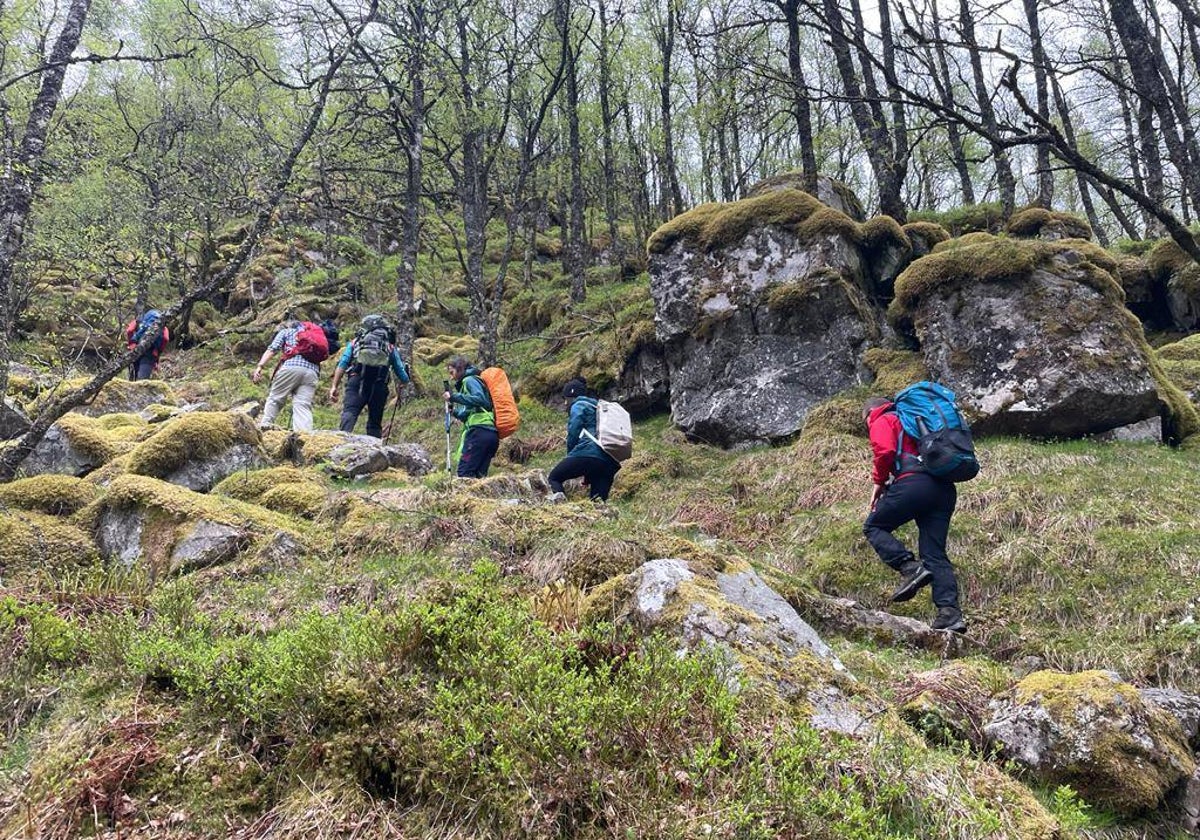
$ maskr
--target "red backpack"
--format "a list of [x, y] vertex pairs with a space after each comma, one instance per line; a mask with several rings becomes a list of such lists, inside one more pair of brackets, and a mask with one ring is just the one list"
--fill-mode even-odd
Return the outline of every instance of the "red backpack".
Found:
[[302, 322], [297, 333], [294, 344], [283, 352], [283, 360], [297, 356], [301, 356], [308, 361], [318, 365], [329, 357], [329, 345], [324, 330], [317, 324], [310, 322]]

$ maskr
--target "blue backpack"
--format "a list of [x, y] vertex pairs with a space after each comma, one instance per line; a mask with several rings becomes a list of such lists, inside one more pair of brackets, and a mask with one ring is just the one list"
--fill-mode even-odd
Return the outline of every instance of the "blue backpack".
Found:
[[[972, 480], [979, 472], [980, 466], [975, 454], [970, 430], [956, 404], [954, 392], [937, 383], [922, 381], [909, 386], [897, 394], [894, 401], [894, 408], [903, 428], [897, 444], [897, 472], [922, 471], [953, 482]], [[919, 455], [915, 456], [902, 451], [904, 434], [916, 439]]]
[[141, 339], [151, 330], [159, 330], [159, 338], [161, 341], [161, 316], [158, 310], [152, 309], [143, 314], [139, 319], [137, 326], [130, 340], [135, 344], [140, 343]]

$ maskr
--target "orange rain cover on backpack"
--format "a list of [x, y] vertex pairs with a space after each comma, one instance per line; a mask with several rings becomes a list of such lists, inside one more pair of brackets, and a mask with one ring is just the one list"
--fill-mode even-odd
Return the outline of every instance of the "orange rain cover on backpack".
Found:
[[496, 365], [485, 369], [480, 373], [480, 377], [488, 389], [493, 405], [495, 425], [500, 439], [504, 439], [517, 431], [520, 423], [520, 416], [510, 383], [504, 370]]

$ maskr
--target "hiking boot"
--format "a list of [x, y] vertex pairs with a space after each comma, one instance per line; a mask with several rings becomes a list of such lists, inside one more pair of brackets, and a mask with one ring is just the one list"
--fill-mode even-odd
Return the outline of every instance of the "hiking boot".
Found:
[[931, 623], [931, 628], [935, 630], [944, 630], [959, 633], [966, 633], [967, 625], [959, 608], [951, 606], [938, 607], [936, 616]]
[[545, 497], [545, 501], [551, 503], [557, 503], [566, 501], [566, 495], [562, 492], [554, 492], [549, 494]]
[[910, 600], [925, 586], [932, 580], [932, 573], [925, 569], [922, 563], [915, 559], [911, 559], [902, 564], [899, 571], [902, 577], [902, 581], [891, 597], [891, 602], [895, 603], [904, 602]]

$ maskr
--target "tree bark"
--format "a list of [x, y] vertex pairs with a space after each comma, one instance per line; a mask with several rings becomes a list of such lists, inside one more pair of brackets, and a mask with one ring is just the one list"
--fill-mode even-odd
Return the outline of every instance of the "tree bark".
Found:
[[815, 196], [817, 192], [818, 169], [816, 160], [809, 88], [805, 77], [801, 60], [800, 22], [799, 17], [800, 0], [783, 0], [778, 6], [784, 15], [788, 39], [787, 57], [792, 98], [792, 111], [797, 127], [798, 140], [800, 148], [802, 170], [807, 191]]
[[[1038, 0], [1022, 0], [1028, 26], [1031, 45], [1031, 56], [1035, 80], [1036, 103], [1039, 113], [1047, 121], [1050, 115], [1047, 76], [1047, 57], [1043, 46], [1038, 11]], [[1044, 142], [1036, 145], [1036, 160], [1038, 191], [1036, 201], [1039, 206], [1049, 209], [1052, 205], [1054, 189], [1054, 179], [1050, 161], [1050, 146]]]
[[666, 15], [662, 26], [655, 28], [655, 36], [660, 51], [661, 67], [658, 87], [659, 91], [660, 118], [662, 122], [663, 145], [661, 158], [663, 183], [668, 193], [669, 203], [663, 208], [665, 218], [671, 218], [683, 211], [683, 199], [679, 179], [675, 148], [673, 121], [673, 55], [675, 47], [677, 22], [676, 0], [665, 0]]
[[622, 253], [617, 221], [616, 174], [613, 132], [614, 117], [610, 95], [611, 75], [611, 31], [606, 0], [598, 0], [598, 11], [600, 26], [598, 49], [599, 94], [601, 111], [601, 122], [603, 197], [606, 223], [613, 253]]
[[[957, 107], [953, 94], [954, 84], [950, 71], [936, 2], [930, 4], [933, 24], [933, 54], [928, 61], [939, 98], [944, 108], [949, 112], [955, 111]], [[976, 203], [974, 188], [959, 126], [955, 121], [948, 119], [946, 129], [953, 164], [959, 179], [959, 186], [963, 205], [972, 205]]]
[[[976, 38], [973, 19], [968, 0], [959, 0], [959, 20], [962, 38], [968, 49], [975, 91], [982, 124], [990, 137], [999, 137], [996, 119], [982, 65], [981, 51]], [[993, 142], [991, 146], [1001, 203], [1005, 214], [1010, 215], [1015, 208], [1015, 178], [1007, 151], [1003, 146]]]
[[2, 184], [3, 191], [0, 195], [0, 400], [6, 395], [11, 355], [10, 340], [13, 316], [11, 309], [11, 290], [14, 267], [23, 244], [34, 196], [41, 182], [43, 158], [50, 124], [60, 99], [68, 60], [78, 45], [90, 7], [90, 0], [72, 0], [65, 21], [52, 49], [47, 67], [43, 70], [39, 90], [30, 108], [23, 137], [13, 166]]

